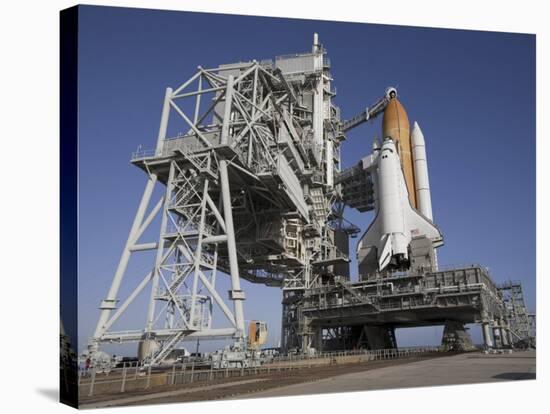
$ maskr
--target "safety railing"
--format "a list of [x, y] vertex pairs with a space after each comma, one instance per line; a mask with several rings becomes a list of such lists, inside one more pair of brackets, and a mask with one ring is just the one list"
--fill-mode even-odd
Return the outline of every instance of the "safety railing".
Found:
[[439, 347], [423, 347], [419, 348], [385, 349], [375, 350], [358, 350], [327, 352], [322, 352], [310, 355], [304, 354], [278, 356], [265, 360], [251, 360], [255, 366], [215, 368], [213, 364], [208, 361], [193, 361], [158, 367], [145, 367], [136, 363], [123, 364], [123, 367], [112, 369], [107, 372], [92, 368], [80, 371], [78, 379], [80, 397], [91, 397], [95, 395], [116, 394], [132, 391], [142, 391], [186, 384], [207, 383], [230, 378], [269, 374], [279, 372], [310, 368], [342, 362], [343, 358], [356, 356], [362, 362], [391, 359], [407, 358], [439, 352]]
[[339, 351], [317, 352], [313, 354], [294, 354], [273, 357], [266, 363], [270, 364], [282, 362], [293, 362], [305, 360], [311, 360], [329, 358], [338, 358], [350, 356], [358, 356], [363, 355], [373, 358], [368, 360], [384, 359], [409, 356], [414, 356], [427, 353], [439, 352], [439, 347], [408, 347], [406, 348], [390, 349], [368, 350], [363, 349], [353, 350]]
[[143, 159], [144, 158], [149, 158], [157, 156], [162, 156], [162, 152], [161, 151], [157, 151], [153, 149], [149, 149], [145, 150], [140, 149], [131, 153], [131, 160]]
[[[187, 136], [178, 136], [171, 138], [165, 138], [162, 150], [150, 149], [142, 149], [140, 145], [137, 150], [131, 153], [131, 161], [140, 160], [140, 159], [158, 157], [165, 157], [174, 153], [175, 150], [179, 150], [185, 154], [188, 155], [205, 149], [204, 145], [190, 143], [183, 141]], [[175, 145], [173, 144], [178, 140], [182, 140], [182, 144]]]

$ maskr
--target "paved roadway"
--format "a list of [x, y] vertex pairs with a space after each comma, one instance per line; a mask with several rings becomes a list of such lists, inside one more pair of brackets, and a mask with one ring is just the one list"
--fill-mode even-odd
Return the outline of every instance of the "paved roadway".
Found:
[[324, 393], [328, 393], [428, 386], [466, 384], [501, 381], [536, 379], [536, 366], [535, 351], [517, 352], [510, 354], [495, 354], [487, 355], [475, 353], [463, 354], [450, 357], [436, 358], [398, 366], [393, 366], [367, 371], [346, 374], [321, 380], [316, 382], [291, 385], [233, 397], [233, 399], [284, 396]]

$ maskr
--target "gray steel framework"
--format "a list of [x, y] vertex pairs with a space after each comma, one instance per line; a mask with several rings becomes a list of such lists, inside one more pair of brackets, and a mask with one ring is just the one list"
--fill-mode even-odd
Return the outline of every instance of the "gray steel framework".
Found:
[[[340, 145], [345, 138], [344, 132], [380, 114], [387, 103], [387, 93], [370, 108], [348, 121], [340, 121], [340, 109], [334, 105], [330, 62], [316, 35], [311, 52], [278, 57], [273, 61], [248, 61], [207, 69], [198, 66], [196, 73], [179, 87], [166, 89], [159, 131], [154, 150], [134, 152], [131, 162], [147, 175], [145, 188], [106, 298], [101, 302], [99, 319], [89, 347], [93, 355], [103, 342], [138, 342], [146, 363], [159, 364], [182, 340], [231, 338], [238, 347], [245, 348], [244, 303], [246, 298], [239, 279], [283, 289], [281, 346], [284, 350], [297, 349], [303, 352], [341, 341], [378, 348], [395, 346], [394, 327], [450, 321], [456, 324], [453, 332], [461, 332], [456, 323], [481, 322], [487, 345], [514, 343], [507, 333], [524, 329], [510, 327], [511, 313], [504, 310], [502, 295], [481, 267], [443, 272], [377, 276], [354, 283], [349, 282], [348, 237], [356, 235], [359, 229], [343, 218], [345, 205], [364, 211], [373, 210], [375, 200], [372, 177], [360, 166], [340, 172]], [[142, 329], [117, 331], [112, 328], [140, 294], [149, 289], [149, 298]], [[151, 271], [139, 278], [126, 273], [132, 254], [154, 251], [155, 261]], [[227, 296], [221, 293], [216, 280], [228, 276], [231, 287]], [[123, 280], [135, 287], [127, 297], [118, 299]], [[219, 309], [226, 322], [212, 320], [214, 307]], [[157, 240], [142, 240], [154, 225]], [[155, 187], [161, 187], [163, 195], [152, 202]]]
[[484, 267], [473, 265], [432, 272], [407, 272], [367, 278], [356, 283], [336, 277], [330, 282], [309, 289], [300, 296], [294, 295], [282, 317], [292, 318], [294, 329], [299, 330], [302, 341], [288, 343], [290, 349], [314, 348], [319, 351], [362, 348], [377, 349], [396, 346], [394, 328], [445, 325], [442, 343], [445, 349], [464, 350], [472, 349], [472, 342], [464, 325], [472, 323], [481, 324], [484, 344], [488, 348], [534, 346], [534, 332], [529, 330], [529, 316], [523, 302], [520, 283], [509, 282], [496, 286]]
[[[342, 272], [347, 272], [347, 234], [357, 233], [357, 229], [342, 219], [343, 208], [333, 208], [340, 198], [334, 183], [334, 175], [339, 169], [339, 147], [343, 136], [339, 130], [339, 109], [333, 105], [329, 63], [320, 44], [316, 40], [312, 52], [281, 57], [273, 61], [254, 61], [225, 65], [211, 69], [199, 68], [191, 78], [175, 89], [166, 90], [156, 148], [151, 151], [139, 151], [133, 154], [131, 162], [147, 174], [146, 186], [110, 288], [100, 307], [100, 316], [89, 347], [93, 354], [103, 342], [139, 341], [148, 364], [160, 363], [180, 341], [198, 338], [233, 338], [238, 346], [245, 347], [244, 305], [245, 295], [240, 285], [240, 279], [299, 292], [316, 284], [323, 275], [332, 274], [339, 264]], [[144, 328], [132, 331], [115, 331], [111, 328], [145, 288], [151, 290]], [[129, 277], [135, 288], [125, 299], [119, 300], [118, 293], [132, 255], [145, 251], [155, 251], [154, 268], [141, 278]], [[227, 299], [216, 288], [216, 279], [229, 275], [232, 286]], [[217, 306], [226, 319], [226, 328], [212, 328], [212, 309]], [[158, 240], [141, 241], [142, 236], [151, 225], [160, 221]], [[151, 203], [154, 187], [161, 185], [164, 195], [158, 201]], [[187, 131], [169, 137], [169, 132], [179, 129]]]
[[527, 308], [525, 303], [523, 289], [521, 282], [517, 281], [508, 281], [499, 285], [499, 290], [502, 292], [507, 322], [506, 326], [510, 333], [509, 342], [518, 346], [535, 347], [536, 328], [535, 315], [530, 313]]

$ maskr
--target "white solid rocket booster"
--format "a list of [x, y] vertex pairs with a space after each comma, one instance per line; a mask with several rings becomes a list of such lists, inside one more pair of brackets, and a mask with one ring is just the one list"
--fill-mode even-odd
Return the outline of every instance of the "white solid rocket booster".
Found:
[[427, 219], [433, 221], [432, 207], [426, 155], [425, 142], [423, 134], [417, 122], [415, 122], [411, 133], [412, 151], [414, 165], [416, 196], [419, 210]]

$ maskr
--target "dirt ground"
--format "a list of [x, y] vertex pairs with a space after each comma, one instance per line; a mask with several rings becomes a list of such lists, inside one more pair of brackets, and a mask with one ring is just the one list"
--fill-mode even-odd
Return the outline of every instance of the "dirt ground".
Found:
[[213, 400], [229, 398], [291, 385], [318, 381], [323, 379], [345, 374], [374, 370], [386, 367], [397, 366], [425, 360], [449, 356], [449, 354], [433, 354], [424, 356], [390, 360], [382, 360], [354, 363], [338, 363], [330, 365], [315, 366], [310, 368], [302, 368], [290, 371], [272, 372], [268, 374], [261, 374], [250, 377], [221, 379], [207, 383], [198, 383], [175, 386], [168, 386], [149, 391], [126, 392], [118, 395], [105, 395], [80, 398], [81, 408], [98, 408], [102, 407], [151, 404]]

